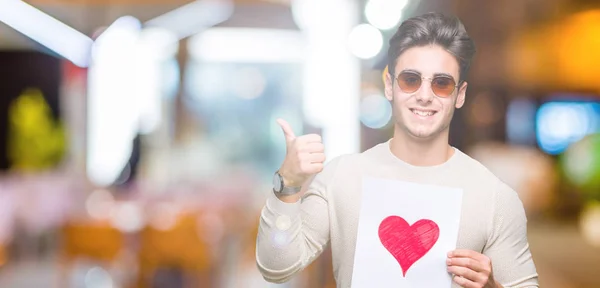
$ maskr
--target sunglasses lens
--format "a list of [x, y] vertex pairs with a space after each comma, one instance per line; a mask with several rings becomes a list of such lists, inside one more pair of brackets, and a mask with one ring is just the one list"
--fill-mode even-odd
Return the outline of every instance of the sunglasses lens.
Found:
[[433, 92], [439, 97], [449, 97], [454, 91], [456, 84], [454, 80], [450, 78], [446, 77], [436, 77], [432, 80], [431, 84]]
[[414, 73], [404, 72], [399, 74], [397, 79], [400, 89], [405, 93], [412, 93], [416, 91], [420, 88], [421, 84], [421, 77]]

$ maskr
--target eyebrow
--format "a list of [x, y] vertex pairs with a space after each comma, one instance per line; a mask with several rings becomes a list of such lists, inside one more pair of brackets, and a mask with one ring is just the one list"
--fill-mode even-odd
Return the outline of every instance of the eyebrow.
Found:
[[448, 77], [453, 79], [455, 78], [451, 75], [446, 73], [434, 73], [433, 77], [434, 75], [434, 77], [441, 76]]
[[[434, 72], [433, 77], [444, 76], [442, 77], [447, 77], [452, 79], [456, 79], [453, 76], [447, 73], [435, 73]], [[417, 74], [422, 76], [422, 73], [416, 70], [410, 69], [404, 69], [406, 70], [402, 70], [401, 73], [404, 72], [416, 73]]]
[[407, 72], [414, 73], [420, 75], [422, 75], [422, 73], [416, 70], [410, 69], [407, 69], [400, 71], [400, 73]]

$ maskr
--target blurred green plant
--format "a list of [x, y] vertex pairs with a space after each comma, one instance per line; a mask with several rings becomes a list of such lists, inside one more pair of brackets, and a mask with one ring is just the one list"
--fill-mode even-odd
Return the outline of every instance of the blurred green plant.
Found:
[[585, 137], [579, 141], [571, 145], [560, 158], [560, 165], [564, 174], [569, 182], [583, 192], [586, 199], [600, 201], [600, 134], [593, 134]]
[[9, 105], [9, 115], [8, 157], [11, 162], [11, 170], [16, 171], [30, 172], [44, 170], [58, 165], [64, 156], [66, 149], [66, 137], [64, 127], [60, 120], [57, 121], [53, 119], [52, 112], [42, 93], [39, 89], [28, 88], [17, 98]]

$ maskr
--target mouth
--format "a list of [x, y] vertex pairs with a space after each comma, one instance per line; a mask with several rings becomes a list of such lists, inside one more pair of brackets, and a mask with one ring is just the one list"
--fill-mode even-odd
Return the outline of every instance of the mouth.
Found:
[[438, 112], [434, 110], [421, 109], [411, 108], [409, 110], [414, 114], [421, 117], [430, 117], [436, 114]]

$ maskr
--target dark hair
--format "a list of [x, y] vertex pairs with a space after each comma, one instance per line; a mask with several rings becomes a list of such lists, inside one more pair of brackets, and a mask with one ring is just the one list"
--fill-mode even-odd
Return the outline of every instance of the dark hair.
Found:
[[434, 12], [428, 13], [405, 20], [399, 27], [397, 31], [389, 41], [388, 60], [388, 70], [391, 76], [394, 77], [395, 67], [398, 57], [406, 50], [413, 47], [435, 44], [439, 45], [455, 57], [459, 64], [460, 69], [459, 80], [460, 84], [466, 77], [468, 73], [471, 61], [476, 51], [474, 43], [467, 33], [461, 21], [456, 17]]

